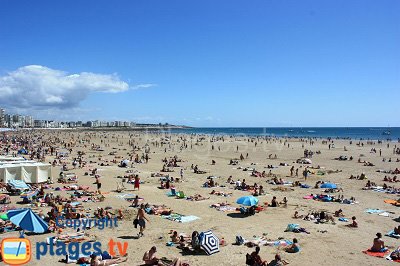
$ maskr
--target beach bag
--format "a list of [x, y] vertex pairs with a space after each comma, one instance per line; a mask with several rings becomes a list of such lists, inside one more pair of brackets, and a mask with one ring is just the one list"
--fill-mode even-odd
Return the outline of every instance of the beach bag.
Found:
[[134, 219], [133, 224], [135, 228], [137, 228], [139, 221], [138, 219]]
[[287, 229], [284, 231], [289, 232], [293, 232], [294, 230], [299, 228], [299, 224], [288, 224]]
[[254, 265], [255, 263], [254, 259], [253, 258], [250, 254], [247, 253], [246, 256], [246, 265]]
[[242, 236], [238, 235], [237, 237], [236, 235], [236, 243], [235, 241], [236, 245], [243, 245], [244, 244], [244, 240]]

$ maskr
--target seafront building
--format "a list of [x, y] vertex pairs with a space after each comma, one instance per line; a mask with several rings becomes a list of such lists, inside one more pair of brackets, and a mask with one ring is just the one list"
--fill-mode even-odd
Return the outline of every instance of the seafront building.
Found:
[[65, 121], [45, 120], [35, 119], [31, 116], [27, 115], [27, 116], [16, 114], [7, 114], [5, 109], [0, 108], [0, 128], [62, 128], [124, 128], [147, 127], [175, 127], [167, 123], [163, 124], [138, 124], [134, 122], [128, 121], [105, 121], [93, 120], [85, 122], [81, 121]]

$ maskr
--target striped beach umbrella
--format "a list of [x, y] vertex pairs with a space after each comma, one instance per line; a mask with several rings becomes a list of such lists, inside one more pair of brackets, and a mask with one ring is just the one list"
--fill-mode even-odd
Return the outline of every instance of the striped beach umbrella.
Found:
[[219, 252], [219, 240], [217, 236], [210, 230], [211, 231], [203, 232], [200, 235], [201, 240], [200, 245], [203, 250], [209, 255]]
[[17, 226], [21, 227], [24, 230], [33, 232], [38, 233], [42, 233], [46, 232], [48, 228], [48, 224], [41, 218], [32, 211], [31, 209], [24, 208], [22, 209], [11, 210], [7, 212], [7, 215], [10, 221]]

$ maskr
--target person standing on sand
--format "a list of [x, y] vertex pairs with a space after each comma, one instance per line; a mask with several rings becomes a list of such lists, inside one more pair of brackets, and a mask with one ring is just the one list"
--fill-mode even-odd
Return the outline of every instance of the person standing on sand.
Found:
[[140, 227], [140, 231], [138, 235], [139, 237], [144, 236], [143, 232], [145, 229], [146, 225], [146, 221], [149, 221], [145, 215], [144, 206], [144, 204], [141, 204], [140, 209], [139, 208], [138, 213], [136, 219], [138, 219], [138, 224]]
[[134, 182], [134, 189], [138, 188], [136, 189], [139, 190], [140, 184], [140, 179], [138, 175], [135, 175]]
[[303, 172], [303, 176], [305, 179], [306, 180], [307, 180], [308, 174], [308, 169], [307, 166]]

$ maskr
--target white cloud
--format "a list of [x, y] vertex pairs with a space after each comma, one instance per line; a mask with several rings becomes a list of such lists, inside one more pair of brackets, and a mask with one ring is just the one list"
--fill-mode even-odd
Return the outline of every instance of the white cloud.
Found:
[[44, 66], [36, 65], [30, 65], [19, 68], [0, 77], [0, 105], [12, 109], [26, 110], [31, 109], [39, 110], [77, 108], [80, 102], [87, 98], [90, 93], [117, 93], [126, 91], [132, 89], [148, 88], [154, 86], [154, 84], [142, 84], [130, 86], [127, 82], [123, 81], [115, 74], [99, 74], [87, 72], [83, 72], [78, 74], [69, 74], [64, 71], [52, 69]]

